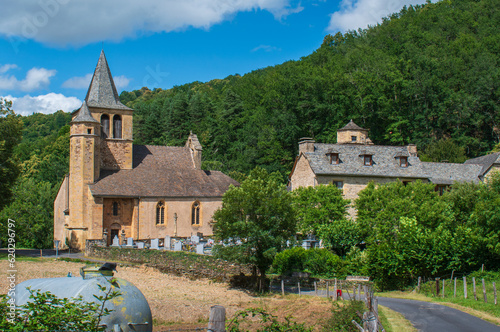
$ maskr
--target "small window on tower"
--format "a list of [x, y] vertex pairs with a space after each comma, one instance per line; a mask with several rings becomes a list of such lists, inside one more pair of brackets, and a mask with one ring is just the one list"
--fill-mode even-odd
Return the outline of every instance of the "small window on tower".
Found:
[[113, 138], [121, 139], [122, 137], [122, 120], [120, 116], [121, 115], [115, 115], [113, 118]]
[[357, 136], [351, 136], [351, 142], [356, 142], [357, 140]]
[[88, 128], [90, 129], [87, 129], [87, 133], [90, 134], [92, 134], [92, 129]]
[[117, 202], [113, 202], [112, 207], [113, 212], [113, 216], [118, 216], [119, 210], [119, 206]]

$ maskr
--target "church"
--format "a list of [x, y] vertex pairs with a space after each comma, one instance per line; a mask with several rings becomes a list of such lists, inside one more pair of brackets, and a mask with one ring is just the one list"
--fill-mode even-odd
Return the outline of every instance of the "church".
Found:
[[102, 50], [85, 99], [81, 107], [73, 113], [70, 129], [70, 168], [62, 183], [54, 203], [54, 239], [59, 241], [62, 248], [84, 249], [88, 240], [103, 240], [109, 245], [115, 236], [141, 241], [168, 236], [182, 238], [199, 234], [205, 236], [212, 235], [212, 214], [222, 205], [222, 196], [230, 185], [238, 185], [237, 181], [218, 171], [206, 171], [201, 169], [202, 147], [194, 133], [189, 134], [184, 147], [133, 145], [133, 110], [121, 103], [105, 56]]

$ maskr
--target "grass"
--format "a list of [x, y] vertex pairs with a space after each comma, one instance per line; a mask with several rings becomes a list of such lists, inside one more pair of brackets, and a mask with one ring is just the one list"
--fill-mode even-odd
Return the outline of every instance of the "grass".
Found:
[[401, 314], [386, 307], [379, 305], [379, 317], [383, 327], [384, 327], [385, 331], [390, 332], [406, 331], [411, 332], [415, 332], [418, 330], [413, 327], [409, 321]]
[[[15, 260], [16, 262], [21, 261], [32, 261], [41, 262], [41, 261], [50, 259], [51, 258], [37, 257], [33, 257], [16, 255], [15, 258]], [[8, 253], [2, 253], [4, 252], [0, 253], [0, 260], [6, 260], [10, 257], [8, 257]]]

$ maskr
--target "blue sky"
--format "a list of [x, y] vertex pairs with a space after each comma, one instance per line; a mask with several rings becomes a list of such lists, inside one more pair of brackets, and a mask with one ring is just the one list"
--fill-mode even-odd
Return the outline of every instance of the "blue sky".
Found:
[[308, 55], [320, 46], [325, 35], [375, 24], [390, 13], [399, 11], [404, 5], [421, 4], [423, 0], [282, 0], [41, 0], [10, 0], [1, 4], [3, 15], [0, 28], [0, 96], [13, 102], [13, 108], [16, 113], [26, 115], [36, 112], [52, 113], [58, 110], [71, 111], [79, 107], [84, 98], [100, 52], [104, 48], [118, 91], [139, 89], [144, 86], [152, 89], [157, 87], [165, 89], [195, 81], [204, 82], [234, 74], [244, 74], [257, 69], [278, 64]]

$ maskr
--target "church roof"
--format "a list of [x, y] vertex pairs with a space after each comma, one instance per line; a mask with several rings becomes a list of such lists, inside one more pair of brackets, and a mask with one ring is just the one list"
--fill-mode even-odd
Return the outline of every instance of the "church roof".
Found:
[[132, 110], [121, 103], [106, 59], [104, 52], [102, 50], [88, 90], [85, 100], [90, 107], [107, 108], [115, 109]]
[[[314, 152], [304, 152], [303, 154], [307, 159], [314, 173], [318, 175], [339, 176], [358, 176], [381, 177], [424, 179], [428, 179], [434, 183], [439, 184], [451, 184], [456, 181], [478, 182], [482, 167], [478, 165], [443, 163], [422, 162], [418, 157], [412, 156], [404, 150], [406, 148], [399, 146], [362, 145], [340, 144], [326, 144], [316, 143]], [[331, 164], [327, 153], [335, 149], [339, 155], [339, 164]], [[372, 166], [365, 166], [363, 162], [363, 155], [372, 155]], [[408, 157], [408, 167], [401, 167], [397, 157]]]
[[78, 111], [78, 113], [76, 117], [71, 121], [75, 123], [80, 122], [89, 122], [100, 123], [94, 117], [93, 118], [89, 109], [88, 109], [86, 101], [84, 101], [81, 107]]
[[114, 171], [101, 171], [100, 179], [89, 187], [94, 196], [125, 197], [221, 197], [231, 184], [240, 185], [236, 181], [219, 171], [205, 171], [194, 168], [189, 148], [183, 147], [152, 146], [146, 145], [133, 145], [133, 168]]
[[361, 127], [354, 123], [351, 118], [351, 120], [347, 125], [340, 129], [337, 130], [339, 131], [350, 130], [367, 131], [369, 131], [368, 130]]

